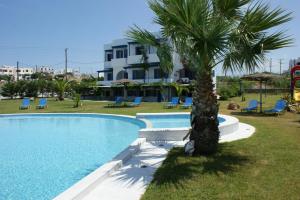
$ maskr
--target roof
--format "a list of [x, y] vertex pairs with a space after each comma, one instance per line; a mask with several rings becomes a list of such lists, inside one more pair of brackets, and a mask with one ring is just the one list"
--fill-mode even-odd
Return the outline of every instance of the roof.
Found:
[[263, 73], [257, 73], [246, 75], [244, 75], [241, 79], [253, 81], [267, 81], [279, 78], [281, 77], [280, 75], [273, 73], [265, 72], [261, 72]]
[[96, 71], [99, 73], [104, 72], [112, 72], [113, 70], [113, 68], [107, 68], [105, 69]]

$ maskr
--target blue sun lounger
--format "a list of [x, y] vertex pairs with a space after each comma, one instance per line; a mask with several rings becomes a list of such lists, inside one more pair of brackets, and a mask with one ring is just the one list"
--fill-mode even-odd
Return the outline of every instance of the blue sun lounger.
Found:
[[286, 105], [287, 105], [285, 100], [278, 100], [276, 103], [274, 108], [266, 110], [264, 110], [264, 113], [269, 114], [278, 114], [278, 115], [283, 112], [285, 111]]
[[181, 107], [186, 109], [191, 107], [193, 102], [192, 101], [192, 97], [187, 97], [186, 96], [185, 101], [183, 105], [181, 105]]
[[137, 106], [139, 106], [141, 104], [142, 98], [143, 97], [135, 97], [134, 101], [129, 105], [134, 107]]
[[41, 109], [43, 109], [47, 107], [47, 99], [45, 98], [41, 98], [39, 101], [39, 105], [36, 106], [36, 108]]
[[171, 102], [167, 102], [169, 103], [165, 105], [165, 108], [172, 108], [177, 106], [178, 105], [179, 97], [172, 97], [172, 98]]
[[19, 107], [19, 109], [28, 109], [30, 106], [30, 99], [28, 98], [24, 98], [22, 101], [22, 103]]
[[241, 109], [241, 112], [246, 111], [246, 112], [257, 111], [258, 106], [259, 102], [256, 100], [251, 100], [248, 105], [248, 107], [244, 108]]
[[115, 102], [107, 105], [107, 107], [118, 107], [122, 106], [123, 100], [123, 98], [119, 96], [117, 98], [116, 96]]

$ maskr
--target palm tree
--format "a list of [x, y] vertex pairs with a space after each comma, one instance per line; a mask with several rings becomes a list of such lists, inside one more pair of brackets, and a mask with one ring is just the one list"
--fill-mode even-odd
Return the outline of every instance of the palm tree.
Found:
[[56, 80], [55, 83], [55, 92], [57, 93], [58, 97], [59, 100], [62, 101], [64, 100], [65, 92], [69, 89], [70, 83], [71, 82], [62, 79], [60, 80]]
[[[174, 46], [176, 51], [187, 60], [191, 68], [195, 71], [196, 79], [195, 89], [193, 95], [193, 105], [191, 115], [191, 128], [189, 139], [194, 142], [195, 149], [194, 154], [208, 154], [216, 152], [218, 145], [219, 138], [218, 119], [218, 108], [216, 96], [213, 91], [212, 71], [217, 64], [223, 65], [223, 70], [240, 71], [244, 70], [248, 71], [252, 71], [264, 61], [266, 54], [273, 50], [285, 47], [291, 45], [292, 41], [290, 37], [285, 35], [284, 31], [279, 31], [275, 28], [291, 20], [290, 14], [279, 8], [272, 9], [269, 5], [253, 0], [150, 0], [149, 5], [156, 16], [154, 21], [161, 26], [162, 35], [169, 38]], [[139, 29], [135, 29], [141, 35], [145, 34]]]
[[[147, 47], [145, 44], [142, 49], [141, 65], [144, 71], [144, 84], [146, 81], [146, 74], [148, 71], [150, 67], [150, 65], [148, 61], [149, 58], [147, 52]], [[149, 80], [149, 77], [148, 78]]]

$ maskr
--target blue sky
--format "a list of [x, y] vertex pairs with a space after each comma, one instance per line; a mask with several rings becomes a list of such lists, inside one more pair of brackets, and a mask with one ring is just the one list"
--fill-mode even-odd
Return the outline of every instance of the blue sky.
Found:
[[[160, 28], [152, 22], [153, 14], [147, 5], [146, 0], [21, 0], [0, 0], [0, 65], [15, 65], [18, 60], [22, 66], [47, 65], [52, 65], [56, 68], [62, 68], [64, 65], [64, 48], [69, 48], [69, 53], [70, 67], [80, 67], [81, 71], [91, 73], [103, 67], [103, 44], [108, 43], [113, 39], [122, 38], [130, 26], [136, 24], [145, 28], [151, 31], [156, 31]], [[290, 58], [295, 58], [300, 57], [300, 28], [299, 24], [300, 20], [300, 4], [299, 0], [273, 0], [268, 2], [273, 6], [280, 6], [289, 11], [292, 11], [294, 19], [282, 28], [295, 38], [294, 46], [273, 52], [269, 57], [272, 57], [275, 71], [279, 69], [279, 59], [282, 58], [285, 66], [287, 65]]]

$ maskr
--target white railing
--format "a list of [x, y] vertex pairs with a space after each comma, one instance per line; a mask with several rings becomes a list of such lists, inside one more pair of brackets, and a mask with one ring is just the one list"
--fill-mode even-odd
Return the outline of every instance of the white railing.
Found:
[[[129, 56], [127, 61], [129, 65], [132, 64], [137, 64], [141, 63], [142, 57], [142, 55], [132, 55], [130, 56]], [[150, 54], [146, 55], [148, 56], [148, 62], [150, 63], [154, 63], [159, 62], [159, 60], [156, 54]]]
[[111, 62], [111, 66], [116, 67], [123, 67], [127, 66], [127, 58], [120, 58], [116, 59], [112, 59]]

